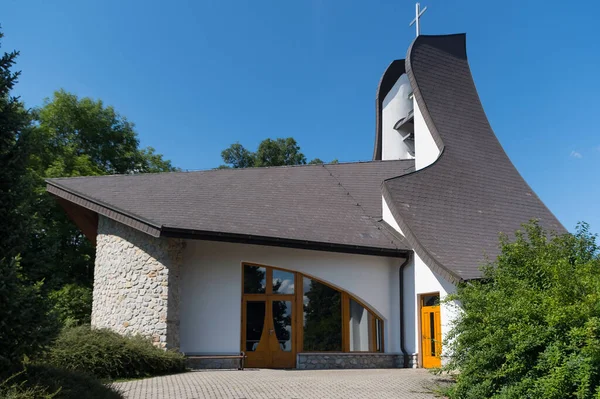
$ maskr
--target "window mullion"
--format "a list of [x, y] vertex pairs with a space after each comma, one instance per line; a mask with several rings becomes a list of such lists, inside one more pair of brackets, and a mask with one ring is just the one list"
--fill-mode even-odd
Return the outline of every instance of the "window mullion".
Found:
[[349, 310], [349, 297], [346, 292], [342, 292], [342, 348], [343, 352], [349, 352], [350, 350], [349, 321], [350, 317]]

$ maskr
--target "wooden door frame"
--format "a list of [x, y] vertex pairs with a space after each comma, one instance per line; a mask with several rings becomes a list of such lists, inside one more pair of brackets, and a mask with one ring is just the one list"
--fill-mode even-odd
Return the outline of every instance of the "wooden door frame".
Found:
[[[422, 320], [423, 297], [427, 296], [436, 295], [441, 299], [441, 295], [439, 291], [430, 292], [417, 294], [418, 308], [417, 314], [418, 316], [417, 331], [418, 337], [417, 352], [418, 356], [417, 361], [419, 368], [423, 368], [423, 349]], [[440, 306], [440, 325], [441, 323], [441, 304]], [[440, 327], [441, 330], [441, 324]]]
[[[303, 340], [304, 330], [304, 305], [303, 301], [304, 293], [304, 277], [313, 280], [340, 293], [341, 297], [341, 306], [342, 320], [341, 324], [342, 346], [342, 351], [322, 351], [323, 354], [334, 353], [385, 353], [385, 335], [387, 324], [382, 316], [373, 308], [343, 289], [310, 274], [271, 265], [252, 262], [240, 261], [240, 268], [241, 273], [240, 296], [241, 315], [240, 320], [240, 349], [245, 352], [245, 337], [246, 333], [245, 316], [245, 301], [264, 301], [268, 304], [270, 298], [277, 296], [284, 296], [285, 300], [289, 300], [293, 302], [292, 317], [292, 351], [294, 355], [294, 364], [297, 359], [297, 354], [304, 352], [304, 344]], [[372, 335], [369, 342], [369, 351], [350, 351], [349, 332], [349, 327], [350, 300], [354, 301], [366, 310], [370, 319], [369, 324], [369, 331]], [[255, 294], [244, 294], [244, 276], [245, 266], [254, 266], [266, 269], [265, 280], [265, 293]], [[272, 282], [273, 270], [279, 270], [294, 274], [294, 294], [272, 294]], [[377, 352], [377, 323], [380, 323], [380, 350]]]
[[[296, 359], [298, 351], [298, 336], [302, 334], [301, 325], [298, 329], [299, 320], [303, 319], [297, 315], [298, 309], [298, 297], [302, 302], [302, 282], [299, 283], [299, 290], [297, 285], [299, 280], [301, 281], [302, 277], [300, 273], [278, 267], [250, 262], [241, 262], [241, 294], [240, 345], [241, 351], [245, 352], [246, 324], [246, 310], [245, 303], [249, 301], [265, 301], [265, 324], [263, 328], [267, 328], [267, 323], [272, 323], [268, 316], [273, 312], [269, 305], [273, 301], [290, 301], [292, 304], [292, 335], [291, 339], [292, 343], [292, 352], [294, 360], [293, 368], [296, 368]], [[265, 280], [265, 293], [255, 294], [248, 294], [244, 293], [244, 266], [252, 266], [261, 267], [266, 269]], [[288, 294], [272, 293], [272, 272], [275, 269], [294, 274], [294, 294]]]

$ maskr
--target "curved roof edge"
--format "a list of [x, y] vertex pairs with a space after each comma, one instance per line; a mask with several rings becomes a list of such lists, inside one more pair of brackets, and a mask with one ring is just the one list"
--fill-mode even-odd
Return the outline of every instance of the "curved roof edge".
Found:
[[413, 249], [416, 254], [429, 266], [432, 271], [446, 279], [448, 282], [457, 283], [463, 280], [462, 277], [438, 262], [436, 258], [428, 252], [426, 248], [421, 244], [417, 237], [406, 223], [394, 205], [393, 197], [386, 185], [384, 184], [382, 188], [382, 195], [388, 205], [393, 216], [400, 228], [406, 240]]
[[375, 143], [374, 147], [373, 160], [382, 160], [382, 104], [385, 98], [400, 77], [405, 73], [405, 59], [397, 60], [392, 61], [385, 71], [378, 85], [376, 97], [376, 120]]
[[444, 143], [430, 115], [427, 105], [424, 100], [414, 73], [412, 65], [413, 61], [413, 49], [427, 39], [442, 39], [445, 45], [444, 50], [467, 62], [466, 41], [466, 33], [458, 33], [460, 34], [440, 35], [421, 35], [414, 39], [407, 51], [406, 62], [405, 68], [413, 91], [414, 97], [420, 109], [429, 130], [440, 153], [444, 147]]
[[538, 219], [541, 225], [551, 231], [566, 232], [564, 228], [519, 174], [497, 139], [484, 112], [467, 60], [466, 34], [418, 36], [408, 49], [405, 69], [418, 105], [436, 144], [441, 153], [437, 160], [427, 167], [409, 174], [389, 179], [384, 182], [382, 192], [399, 226], [416, 253], [437, 273], [450, 280], [465, 280], [481, 277], [480, 266], [499, 253], [498, 234], [503, 233], [511, 235], [525, 223], [532, 219]]

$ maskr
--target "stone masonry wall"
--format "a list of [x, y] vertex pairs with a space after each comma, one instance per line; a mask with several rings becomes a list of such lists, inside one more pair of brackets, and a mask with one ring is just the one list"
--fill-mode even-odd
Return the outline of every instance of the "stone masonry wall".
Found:
[[241, 369], [241, 359], [205, 359], [198, 357], [186, 357], [186, 366], [192, 370], [211, 369]]
[[179, 278], [184, 242], [178, 239], [156, 238], [100, 215], [99, 221], [96, 250], [92, 318], [92, 326], [99, 328], [108, 328], [121, 334], [140, 334], [152, 338], [155, 345], [164, 348], [179, 348], [179, 315], [180, 289]]

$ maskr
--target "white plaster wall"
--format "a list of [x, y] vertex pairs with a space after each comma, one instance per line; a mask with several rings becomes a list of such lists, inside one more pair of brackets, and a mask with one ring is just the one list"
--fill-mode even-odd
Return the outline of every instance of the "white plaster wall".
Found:
[[392, 227], [397, 231], [404, 236], [404, 234], [399, 226], [392, 213], [384, 197], [382, 195], [382, 220], [389, 224]]
[[326, 252], [242, 244], [189, 240], [184, 251], [181, 272], [181, 302], [180, 347], [184, 353], [232, 353], [240, 351], [241, 297], [241, 262], [250, 262], [297, 271], [319, 278], [347, 291], [374, 309], [385, 322], [385, 352], [399, 353], [399, 302], [398, 269], [403, 259]]
[[[414, 337], [411, 339], [407, 339], [407, 351], [416, 353], [421, 351], [419, 347], [419, 338], [418, 329], [414, 326], [418, 326], [419, 318], [419, 305], [417, 301], [418, 295], [436, 292], [440, 292], [440, 299], [444, 300], [447, 295], [456, 292], [456, 286], [431, 270], [421, 258], [415, 253], [410, 266], [414, 275], [414, 296], [412, 297], [413, 303], [406, 302], [407, 309], [412, 309], [413, 317], [409, 316], [411, 311], [407, 312], [407, 319], [412, 318], [414, 325], [412, 329], [407, 325], [406, 331], [414, 331]], [[457, 308], [452, 304], [442, 304], [441, 308], [442, 340], [446, 339], [448, 331], [450, 330], [452, 322], [457, 316]]]
[[414, 112], [415, 146], [415, 169], [418, 170], [423, 168], [431, 164], [436, 161], [440, 154], [440, 152], [426, 124], [418, 104], [416, 100], [414, 100]]
[[[419, 341], [419, 310], [418, 295], [435, 292], [439, 292], [441, 301], [449, 294], [455, 293], [456, 289], [455, 285], [432, 271], [422, 259], [415, 252], [413, 258], [410, 262], [404, 269], [404, 281], [403, 298], [405, 309], [405, 326], [404, 331], [406, 335], [405, 344], [405, 348], [408, 353], [416, 353], [420, 352]], [[445, 340], [448, 332], [451, 328], [452, 322], [457, 316], [458, 308], [456, 303], [450, 304], [443, 304], [441, 309], [442, 335], [442, 339]], [[401, 234], [403, 234], [398, 224], [393, 216], [385, 198], [382, 198], [382, 218]]]
[[407, 116], [413, 108], [413, 101], [408, 98], [412, 90], [407, 74], [403, 74], [398, 80], [387, 95], [382, 103], [382, 160], [412, 159], [413, 157], [409, 154], [408, 149], [402, 140], [400, 133], [394, 129], [394, 125], [401, 119]]

